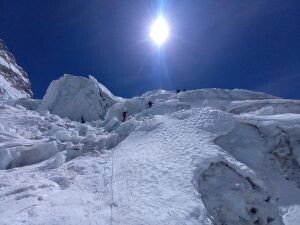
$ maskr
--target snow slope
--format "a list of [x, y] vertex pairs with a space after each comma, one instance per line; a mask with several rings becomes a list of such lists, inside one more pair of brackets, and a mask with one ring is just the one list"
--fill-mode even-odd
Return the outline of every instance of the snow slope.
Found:
[[[75, 107], [68, 96], [71, 89], [81, 94], [74, 99], [88, 99], [84, 93], [92, 87], [98, 87], [94, 80], [82, 78], [77, 82], [75, 77], [65, 76], [50, 88], [42, 103], [55, 113], [60, 114], [59, 108], [65, 101], [64, 116], [74, 120], [66, 119], [42, 110], [31, 111], [19, 105], [11, 106], [4, 104], [0, 106], [0, 186], [0, 224], [118, 224], [133, 225], [192, 224], [237, 225], [260, 224], [273, 225], [277, 224], [296, 225], [300, 224], [300, 117], [298, 106], [300, 101], [280, 99], [265, 94], [241, 90], [205, 89], [178, 93], [160, 90], [148, 92], [141, 96], [130, 99], [120, 99], [108, 94], [113, 103], [108, 107], [99, 109], [102, 114], [98, 118], [88, 117], [92, 121], [82, 124], [78, 118], [84, 114], [77, 114], [71, 109]], [[125, 110], [129, 112], [126, 122], [122, 122], [121, 113]], [[98, 89], [93, 89], [95, 99], [100, 99]], [[51, 89], [55, 89], [61, 98], [55, 98]], [[146, 105], [150, 99], [155, 104], [150, 108]], [[91, 109], [88, 101], [87, 114], [96, 109]], [[65, 87], [66, 95], [60, 87]]]

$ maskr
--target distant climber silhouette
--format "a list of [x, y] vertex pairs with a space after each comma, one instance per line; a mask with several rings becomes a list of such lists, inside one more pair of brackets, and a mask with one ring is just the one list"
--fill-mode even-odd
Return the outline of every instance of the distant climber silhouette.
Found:
[[125, 122], [126, 121], [126, 117], [128, 112], [126, 111], [122, 112], [122, 114], [123, 120], [121, 121]]
[[177, 94], [180, 93], [180, 89], [177, 89], [176, 92]]
[[150, 107], [148, 108], [151, 108], [153, 104], [152, 101], [150, 101], [146, 104]]

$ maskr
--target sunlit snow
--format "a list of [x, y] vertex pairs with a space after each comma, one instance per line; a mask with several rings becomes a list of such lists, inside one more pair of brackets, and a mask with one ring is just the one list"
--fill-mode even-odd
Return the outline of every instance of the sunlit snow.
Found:
[[[40, 224], [79, 224], [129, 224], [133, 225], [148, 224], [158, 225], [173, 224], [237, 225], [244, 224], [277, 224], [296, 225], [300, 223], [300, 101], [280, 99], [263, 93], [242, 90], [204, 89], [181, 92], [157, 90], [129, 99], [116, 97], [92, 77], [88, 78], [66, 75], [51, 84], [43, 100], [21, 99], [16, 95], [13, 101], [2, 100], [0, 104], [0, 225], [23, 224], [31, 225]], [[122, 122], [123, 111], [129, 112], [126, 121]], [[146, 104], [150, 101], [154, 102], [151, 108]]]

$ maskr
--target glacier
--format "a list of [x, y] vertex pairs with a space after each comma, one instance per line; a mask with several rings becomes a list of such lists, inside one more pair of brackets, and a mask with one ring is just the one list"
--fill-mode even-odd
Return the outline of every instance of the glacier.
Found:
[[[91, 76], [87, 78], [67, 75], [63, 77], [51, 83], [44, 98], [39, 100], [16, 95], [14, 99], [1, 99], [0, 104], [0, 224], [6, 225], [17, 224], [39, 225], [44, 224], [95, 224], [150, 225], [176, 224], [233, 225], [264, 224], [277, 225], [300, 225], [300, 101], [279, 98], [267, 94], [245, 90], [203, 89], [180, 92], [161, 90], [150, 91], [129, 99], [114, 96], [110, 91]], [[126, 121], [122, 121], [123, 111], [129, 112]], [[154, 102], [151, 108], [146, 105], [150, 101]]]

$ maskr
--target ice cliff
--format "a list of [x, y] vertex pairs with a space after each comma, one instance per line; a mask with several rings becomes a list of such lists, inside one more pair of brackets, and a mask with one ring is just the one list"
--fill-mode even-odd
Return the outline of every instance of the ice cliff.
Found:
[[95, 120], [104, 119], [107, 111], [119, 98], [115, 97], [106, 87], [99, 83], [98, 83], [96, 79], [91, 76], [87, 78], [69, 75], [66, 74], [61, 78], [52, 82], [49, 87], [38, 109], [41, 110], [48, 110], [52, 113], [58, 115], [62, 117], [67, 117], [72, 120], [83, 122]]

